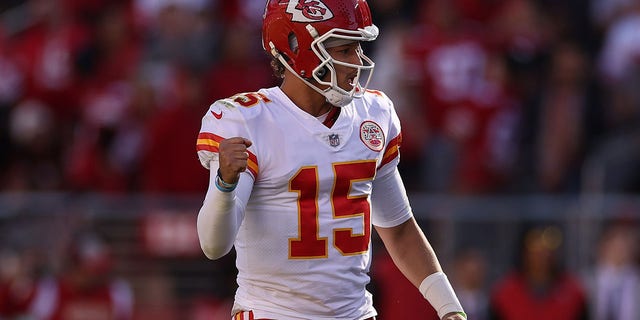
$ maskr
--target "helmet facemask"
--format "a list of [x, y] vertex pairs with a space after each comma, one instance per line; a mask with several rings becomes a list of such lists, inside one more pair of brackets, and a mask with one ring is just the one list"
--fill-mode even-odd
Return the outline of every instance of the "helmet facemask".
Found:
[[[314, 40], [311, 44], [311, 49], [321, 62], [312, 70], [311, 75], [299, 74], [294, 71], [283, 56], [276, 49], [270, 42], [271, 51], [287, 69], [313, 89], [324, 96], [330, 104], [340, 107], [345, 106], [351, 102], [353, 98], [361, 98], [367, 88], [372, 76], [375, 64], [370, 58], [365, 55], [360, 46], [356, 50], [361, 64], [355, 64], [337, 60], [332, 57], [327, 50], [328, 48], [354, 42], [371, 41], [375, 40], [379, 33], [378, 28], [374, 25], [369, 26], [355, 30], [350, 30], [334, 28], [320, 36], [313, 26], [307, 24], [306, 29]], [[339, 87], [335, 65], [347, 67], [356, 70], [356, 75], [352, 82], [353, 86], [349, 91]], [[367, 79], [362, 85], [360, 79]], [[324, 89], [317, 85], [325, 87]], [[365, 77], [361, 76], [366, 73]]]
[[[375, 63], [368, 57], [364, 53], [360, 45], [355, 49], [361, 64], [356, 64], [340, 61], [333, 58], [326, 49], [351, 42], [372, 41], [378, 36], [378, 27], [372, 26], [355, 31], [340, 29], [333, 29], [314, 40], [311, 47], [312, 51], [317, 55], [321, 62], [313, 71], [313, 79], [319, 84], [328, 87], [323, 90], [323, 94], [331, 104], [342, 107], [351, 102], [353, 98], [361, 98], [367, 88], [373, 74]], [[339, 65], [353, 69], [357, 72], [352, 84], [353, 88], [349, 90], [342, 89], [338, 83], [335, 65]], [[329, 71], [329, 76], [328, 81], [323, 80], [319, 75], [323, 69]], [[366, 79], [362, 85], [360, 79]], [[363, 73], [367, 76], [362, 77]]]

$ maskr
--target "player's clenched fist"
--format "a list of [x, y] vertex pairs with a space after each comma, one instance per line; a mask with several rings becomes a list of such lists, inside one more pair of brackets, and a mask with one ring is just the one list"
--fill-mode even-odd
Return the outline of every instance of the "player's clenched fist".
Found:
[[228, 139], [222, 140], [219, 145], [220, 178], [225, 182], [233, 184], [238, 181], [240, 173], [245, 171], [247, 167], [248, 153], [247, 148], [253, 144], [250, 140], [240, 137], [234, 137]]
[[460, 313], [449, 313], [443, 317], [443, 320], [466, 320], [466, 316]]

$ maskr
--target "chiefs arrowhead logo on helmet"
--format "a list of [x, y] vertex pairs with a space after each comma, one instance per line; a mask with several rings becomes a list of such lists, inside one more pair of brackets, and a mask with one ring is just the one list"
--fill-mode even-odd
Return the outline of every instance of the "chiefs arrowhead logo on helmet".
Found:
[[290, 0], [286, 12], [293, 14], [292, 21], [297, 22], [314, 22], [325, 21], [333, 18], [333, 14], [329, 8], [322, 1], [318, 0]]

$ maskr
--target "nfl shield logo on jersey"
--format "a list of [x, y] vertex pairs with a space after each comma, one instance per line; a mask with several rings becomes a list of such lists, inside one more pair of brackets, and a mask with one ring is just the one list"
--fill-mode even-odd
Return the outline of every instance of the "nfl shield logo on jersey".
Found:
[[330, 146], [335, 147], [339, 146], [340, 144], [340, 139], [338, 134], [330, 134], [328, 137], [328, 139]]

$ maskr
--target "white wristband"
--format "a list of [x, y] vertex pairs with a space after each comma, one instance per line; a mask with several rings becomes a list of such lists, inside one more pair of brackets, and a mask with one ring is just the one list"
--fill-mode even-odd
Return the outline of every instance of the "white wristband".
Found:
[[419, 290], [422, 294], [436, 310], [439, 317], [441, 319], [447, 314], [453, 312], [464, 312], [462, 307], [446, 275], [442, 272], [436, 272], [426, 277], [421, 283], [419, 287]]

